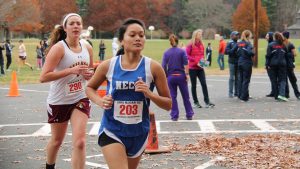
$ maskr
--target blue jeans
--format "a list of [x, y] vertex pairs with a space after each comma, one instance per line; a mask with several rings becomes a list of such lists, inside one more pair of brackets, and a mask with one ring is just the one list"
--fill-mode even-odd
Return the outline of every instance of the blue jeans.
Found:
[[224, 62], [224, 54], [219, 54], [218, 57], [217, 61], [220, 68], [220, 70], [224, 70], [225, 65]]
[[[236, 64], [229, 63], [229, 69], [230, 73], [229, 82], [229, 96], [237, 96], [239, 95], [238, 90], [238, 65]], [[233, 90], [234, 87], [234, 92]]]

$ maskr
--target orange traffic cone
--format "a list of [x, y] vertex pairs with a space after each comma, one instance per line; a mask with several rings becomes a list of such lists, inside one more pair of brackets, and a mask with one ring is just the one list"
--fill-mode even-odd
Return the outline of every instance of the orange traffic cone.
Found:
[[5, 96], [14, 97], [20, 96], [18, 89], [17, 75], [15, 71], [13, 71], [12, 74], [12, 78], [10, 86], [9, 94]]
[[97, 91], [97, 92], [100, 97], [102, 97], [106, 95], [107, 81], [104, 81], [99, 87]]
[[167, 147], [160, 147], [158, 143], [158, 137], [156, 127], [155, 118], [154, 113], [150, 112], [150, 129], [148, 138], [148, 142], [146, 148], [145, 153], [151, 154], [154, 153], [166, 153], [170, 152], [170, 149]]

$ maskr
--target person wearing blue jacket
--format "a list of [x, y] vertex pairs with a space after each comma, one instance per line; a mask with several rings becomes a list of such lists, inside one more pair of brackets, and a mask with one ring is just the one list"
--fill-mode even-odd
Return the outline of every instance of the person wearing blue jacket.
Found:
[[241, 37], [241, 41], [237, 43], [238, 49], [237, 48], [238, 62], [238, 70], [239, 78], [238, 76], [239, 95], [239, 99], [243, 101], [248, 101], [249, 99], [249, 86], [252, 73], [252, 67], [253, 63], [252, 58], [254, 56], [253, 47], [250, 41], [252, 34], [249, 30], [245, 30], [244, 32], [243, 30]]
[[[270, 69], [267, 69], [266, 62], [265, 65], [269, 79], [270, 79], [271, 87], [271, 92], [265, 96], [268, 97], [274, 97], [274, 87], [271, 82], [271, 76], [272, 76], [270, 72]], [[273, 42], [274, 37], [273, 39], [273, 37], [274, 33], [272, 32], [268, 32], [265, 37], [265, 38], [267, 41], [269, 45], [272, 41]]]
[[266, 65], [269, 70], [271, 74], [271, 81], [274, 87], [274, 96], [276, 100], [283, 101], [288, 101], [288, 100], [285, 95], [286, 89], [287, 69], [287, 50], [283, 42], [284, 38], [282, 34], [278, 32], [276, 32], [274, 36], [275, 40], [275, 41], [269, 44], [267, 50], [266, 61]]
[[[288, 31], [284, 31], [282, 34], [284, 37], [284, 43], [287, 49], [287, 57], [288, 55], [287, 64], [287, 76], [293, 88], [294, 92], [295, 95], [298, 100], [300, 100], [300, 94], [297, 83], [297, 78], [294, 72], [295, 66], [295, 59], [296, 53], [294, 44], [289, 41], [289, 33]], [[289, 86], [287, 81], [286, 90], [286, 97], [289, 97]]]
[[[231, 36], [231, 40], [227, 43], [225, 50], [225, 54], [228, 55], [228, 59], [230, 75], [229, 80], [229, 97], [232, 98], [239, 95], [238, 92], [238, 57], [236, 51], [237, 53], [237, 42], [239, 38], [239, 32], [235, 31], [233, 31], [230, 36]], [[234, 88], [234, 93], [233, 91]]]

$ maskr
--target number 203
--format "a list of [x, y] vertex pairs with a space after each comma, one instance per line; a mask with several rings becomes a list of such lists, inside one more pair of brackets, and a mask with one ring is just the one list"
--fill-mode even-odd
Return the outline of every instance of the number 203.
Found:
[[120, 105], [120, 115], [136, 115], [138, 111], [138, 105]]

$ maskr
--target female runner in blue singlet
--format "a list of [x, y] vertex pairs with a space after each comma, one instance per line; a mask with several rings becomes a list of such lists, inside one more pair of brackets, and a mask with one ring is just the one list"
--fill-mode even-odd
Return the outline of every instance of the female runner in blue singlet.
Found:
[[[88, 97], [92, 101], [104, 109], [104, 113], [99, 131], [99, 138], [98, 143], [102, 149], [106, 161], [110, 169], [118, 169], [123, 168], [136, 169], [147, 143], [149, 128], [149, 99], [162, 109], [170, 110], [172, 103], [165, 74], [163, 69], [159, 63], [141, 54], [144, 47], [145, 39], [145, 27], [142, 21], [135, 19], [127, 19], [121, 26], [119, 30], [119, 40], [122, 47], [117, 56], [109, 60], [103, 61], [98, 67], [95, 74], [89, 82], [86, 89], [86, 93]], [[100, 84], [106, 80], [108, 81], [106, 95], [102, 99], [96, 92]], [[155, 84], [158, 94], [154, 93], [149, 89], [152, 82]]]

